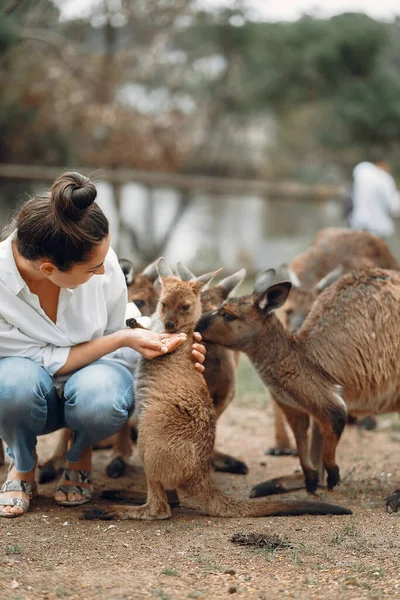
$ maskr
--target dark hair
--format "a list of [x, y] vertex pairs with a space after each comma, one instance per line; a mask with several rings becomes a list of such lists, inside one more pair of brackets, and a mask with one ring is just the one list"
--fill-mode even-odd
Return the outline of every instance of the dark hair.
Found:
[[369, 149], [368, 153], [367, 158], [368, 161], [375, 164], [379, 162], [383, 162], [387, 161], [387, 150], [385, 153], [385, 151], [382, 147], [378, 146], [374, 146]]
[[101, 208], [94, 202], [97, 194], [95, 186], [90, 179], [76, 172], [68, 172], [57, 178], [51, 188], [50, 193], [34, 197], [24, 204], [17, 214], [12, 225], [17, 229], [16, 238], [18, 251], [25, 259], [33, 261], [42, 258], [48, 258], [61, 271], [68, 271], [74, 264], [84, 262], [89, 259], [95, 245], [100, 244], [109, 233], [109, 223]]

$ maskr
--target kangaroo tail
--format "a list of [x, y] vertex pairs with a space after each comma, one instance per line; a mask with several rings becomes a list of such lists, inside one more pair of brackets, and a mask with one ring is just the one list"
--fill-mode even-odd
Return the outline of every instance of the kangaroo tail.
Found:
[[279, 500], [275, 501], [271, 500], [264, 500], [234, 501], [226, 496], [208, 480], [185, 489], [203, 512], [211, 516], [226, 517], [252, 517], [275, 516], [295, 516], [307, 514], [314, 515], [343, 515], [352, 514], [351, 510], [341, 506], [317, 501], [301, 500]]

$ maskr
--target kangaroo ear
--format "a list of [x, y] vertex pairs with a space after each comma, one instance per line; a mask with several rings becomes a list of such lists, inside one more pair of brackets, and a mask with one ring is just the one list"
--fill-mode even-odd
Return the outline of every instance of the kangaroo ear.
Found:
[[162, 257], [158, 259], [156, 264], [158, 273], [161, 279], [163, 279], [169, 277], [174, 276], [174, 274], [164, 257]]
[[337, 267], [331, 271], [317, 283], [316, 288], [318, 292], [320, 292], [329, 286], [341, 277], [345, 269], [342, 264]]
[[246, 275], [246, 270], [244, 268], [229, 276], [222, 280], [218, 283], [217, 287], [222, 289], [224, 292], [224, 298], [227, 298], [235, 293], [236, 290], [243, 281]]
[[270, 287], [266, 291], [262, 296], [258, 298], [257, 302], [259, 309], [263, 311], [266, 314], [270, 312], [274, 311], [278, 309], [285, 303], [287, 299], [292, 286], [292, 283], [288, 282], [281, 282]]
[[142, 274], [146, 276], [153, 282], [158, 278], [159, 274], [157, 268], [157, 260], [151, 263], [143, 270]]
[[119, 263], [125, 277], [126, 284], [127, 286], [131, 285], [134, 279], [134, 264], [128, 259], [121, 258], [120, 260], [119, 258]]
[[195, 280], [197, 289], [200, 290], [205, 290], [214, 277], [223, 269], [221, 268], [215, 271], [206, 273], [197, 277]]
[[177, 262], [177, 272], [183, 282], [184, 281], [196, 280], [196, 276], [188, 269], [188, 267], [181, 262]]
[[288, 296], [292, 286], [291, 282], [287, 281], [274, 284], [276, 274], [274, 269], [269, 269], [262, 272], [256, 277], [253, 295], [255, 305], [262, 311], [266, 313], [276, 310], [284, 304]]

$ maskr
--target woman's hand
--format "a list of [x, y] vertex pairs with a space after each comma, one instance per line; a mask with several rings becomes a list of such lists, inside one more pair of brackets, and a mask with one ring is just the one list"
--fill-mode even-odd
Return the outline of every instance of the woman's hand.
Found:
[[202, 339], [201, 334], [195, 331], [193, 337], [195, 341], [192, 345], [192, 357], [195, 362], [194, 366], [198, 372], [203, 373], [205, 369], [203, 364], [205, 360], [206, 350], [205, 346], [200, 343]]
[[172, 351], [179, 347], [187, 338], [187, 335], [183, 333], [177, 334], [162, 333], [160, 334], [144, 329], [139, 328], [124, 330], [124, 345], [133, 348], [149, 360], [157, 357]]
[[[136, 350], [149, 360], [173, 351], [177, 348], [187, 339], [187, 335], [183, 333], [177, 334], [163, 333], [159, 334], [145, 329], [138, 328], [124, 330], [124, 336], [126, 337], [123, 344]], [[206, 349], [204, 345], [199, 343], [202, 339], [200, 333], [195, 332], [193, 336], [194, 342], [192, 345], [192, 357], [196, 370], [201, 373], [205, 372], [203, 364], [205, 359]]]

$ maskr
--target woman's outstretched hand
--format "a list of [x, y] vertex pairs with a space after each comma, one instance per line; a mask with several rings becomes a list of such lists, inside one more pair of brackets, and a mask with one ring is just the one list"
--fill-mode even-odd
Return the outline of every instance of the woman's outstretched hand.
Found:
[[[176, 334], [174, 333], [156, 333], [145, 329], [137, 328], [135, 329], [128, 329], [124, 331], [125, 339], [125, 345], [134, 349], [143, 355], [146, 359], [150, 360], [167, 353], [173, 351], [177, 348], [187, 339], [187, 335], [183, 333]], [[193, 336], [194, 341], [192, 345], [192, 356], [196, 370], [201, 373], [205, 372], [203, 364], [205, 359], [206, 349], [203, 344], [199, 343], [202, 339], [200, 333], [195, 332]]]

